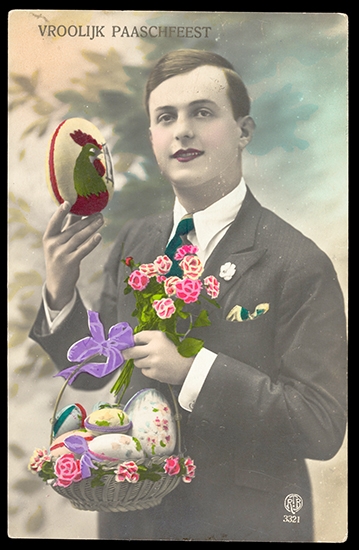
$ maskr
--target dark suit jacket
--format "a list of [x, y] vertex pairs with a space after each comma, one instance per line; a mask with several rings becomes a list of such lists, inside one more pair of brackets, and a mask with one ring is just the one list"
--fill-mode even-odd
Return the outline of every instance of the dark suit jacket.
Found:
[[[192, 503], [212, 499], [215, 493], [223, 510], [234, 504], [222, 487], [235, 488], [249, 501], [248, 490], [259, 491], [284, 496], [291, 492], [309, 495], [309, 483], [305, 463], [306, 458], [325, 460], [334, 456], [342, 444], [346, 422], [346, 344], [343, 300], [335, 272], [329, 259], [314, 243], [270, 211], [261, 207], [249, 190], [238, 216], [207, 262], [204, 275], [215, 275], [221, 282], [219, 301], [221, 309], [209, 308], [211, 326], [196, 330], [193, 335], [203, 338], [207, 348], [218, 354], [191, 413], [183, 412], [183, 427], [186, 449], [197, 465], [197, 476], [187, 493]], [[126, 320], [133, 325], [133, 295], [123, 295], [124, 281], [128, 273], [120, 260], [131, 255], [136, 262], [149, 263], [164, 251], [172, 225], [172, 214], [165, 214], [128, 223], [121, 232], [115, 244], [105, 272], [105, 283], [98, 310], [107, 328], [116, 322]], [[80, 297], [67, 322], [53, 335], [43, 333], [43, 313], [41, 309], [30, 335], [48, 351], [60, 368], [65, 368], [65, 352], [71, 343], [84, 336], [87, 329], [86, 312]], [[240, 305], [252, 311], [262, 302], [271, 304], [269, 311], [256, 319], [243, 322], [228, 322], [226, 317], [233, 306]], [[140, 387], [157, 386], [165, 392], [165, 388], [143, 376], [137, 369], [129, 394]], [[219, 278], [220, 267], [228, 261], [236, 265], [236, 272], [230, 281]], [[99, 383], [82, 374], [78, 380], [82, 387], [94, 387]], [[279, 534], [273, 534], [274, 540], [281, 540]], [[263, 507], [272, 507], [263, 499]], [[264, 537], [271, 536], [263, 527]], [[282, 514], [286, 513], [281, 499]]]

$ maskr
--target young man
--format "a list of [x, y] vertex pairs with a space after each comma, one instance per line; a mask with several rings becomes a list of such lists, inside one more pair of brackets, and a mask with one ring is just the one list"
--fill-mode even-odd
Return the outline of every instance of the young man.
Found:
[[[150, 138], [159, 167], [172, 186], [176, 197], [173, 212], [131, 222], [123, 228], [114, 246], [106, 268], [103, 293], [97, 310], [106, 326], [125, 320], [133, 324], [133, 297], [122, 294], [126, 271], [120, 260], [129, 255], [144, 264], [162, 254], [183, 215], [193, 214], [194, 228], [187, 237], [198, 249], [206, 273], [220, 279], [219, 310], [211, 311], [211, 326], [196, 330], [196, 335], [204, 339], [205, 346], [196, 357], [184, 358], [161, 331], [145, 331], [135, 336], [135, 346], [125, 352], [126, 358], [134, 358], [135, 368], [129, 395], [142, 387], [156, 387], [166, 393], [166, 383], [175, 384], [182, 409], [182, 427], [186, 450], [197, 465], [195, 480], [189, 485], [182, 484], [155, 509], [124, 514], [100, 514], [100, 538], [129, 539], [292, 541], [312, 541], [312, 507], [310, 485], [305, 458], [325, 460], [334, 456], [342, 444], [345, 428], [345, 322], [342, 296], [332, 264], [315, 244], [275, 215], [261, 207], [246, 186], [242, 172], [242, 152], [252, 137], [255, 125], [249, 115], [249, 99], [243, 83], [226, 60], [210, 52], [183, 50], [166, 54], [153, 69], [146, 88], [146, 103], [150, 121]], [[66, 224], [69, 204], [60, 206], [50, 221], [44, 239], [47, 274], [44, 301], [31, 334], [63, 369], [67, 347], [87, 333], [87, 315], [76, 287], [81, 260], [97, 246], [102, 215]], [[256, 319], [240, 322], [230, 313], [236, 305], [252, 311], [261, 303], [270, 304], [267, 312]], [[284, 507], [285, 498], [297, 498], [302, 504], [300, 511], [289, 514]], [[88, 389], [100, 386], [98, 381], [82, 374], [77, 383]]]

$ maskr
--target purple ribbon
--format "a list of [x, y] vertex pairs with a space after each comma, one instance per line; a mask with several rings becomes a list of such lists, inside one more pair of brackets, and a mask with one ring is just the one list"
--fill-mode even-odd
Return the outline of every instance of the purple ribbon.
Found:
[[91, 477], [91, 473], [90, 469], [98, 469], [98, 467], [92, 462], [92, 458], [96, 458], [96, 460], [100, 460], [99, 458], [92, 454], [88, 447], [87, 441], [83, 437], [74, 435], [68, 437], [64, 439], [64, 444], [68, 450], [76, 454], [82, 455], [80, 459], [81, 474], [83, 479]]
[[[85, 363], [74, 365], [59, 372], [54, 376], [61, 376], [67, 379], [70, 386], [74, 381], [78, 375], [84, 372], [98, 378], [101, 378], [111, 373], [126, 362], [121, 351], [134, 346], [133, 329], [127, 322], [121, 322], [113, 326], [109, 330], [108, 337], [106, 340], [104, 329], [97, 312], [88, 311], [88, 323], [91, 335], [74, 343], [68, 350], [67, 359], [72, 362]], [[101, 354], [107, 358], [106, 362], [91, 362], [86, 363], [86, 360]]]

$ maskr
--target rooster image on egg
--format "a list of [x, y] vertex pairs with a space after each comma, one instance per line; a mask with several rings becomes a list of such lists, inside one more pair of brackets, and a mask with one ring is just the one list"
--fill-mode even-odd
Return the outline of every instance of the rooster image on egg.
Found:
[[127, 433], [139, 441], [144, 452], [147, 457], [169, 455], [174, 451], [176, 443], [176, 424], [168, 401], [160, 392], [154, 389], [145, 389], [136, 393], [123, 408], [132, 422], [132, 428]]
[[52, 196], [58, 204], [68, 201], [71, 205], [70, 213], [85, 216], [99, 212], [105, 208], [112, 197], [114, 188], [113, 166], [111, 156], [105, 140], [98, 128], [88, 120], [80, 118], [70, 118], [61, 122], [54, 132], [50, 140], [46, 158], [46, 177], [49, 189]]

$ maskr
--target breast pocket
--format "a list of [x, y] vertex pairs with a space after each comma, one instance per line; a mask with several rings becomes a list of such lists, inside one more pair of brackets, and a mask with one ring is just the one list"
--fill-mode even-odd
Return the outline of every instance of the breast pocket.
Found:
[[227, 332], [231, 332], [233, 334], [240, 334], [250, 332], [258, 333], [269, 328], [270, 320], [270, 316], [268, 311], [266, 314], [263, 314], [253, 319], [240, 320], [228, 320], [227, 317], [223, 320], [222, 325], [223, 330]]

